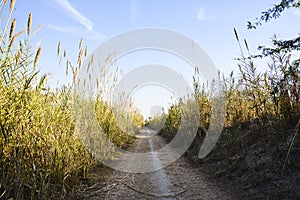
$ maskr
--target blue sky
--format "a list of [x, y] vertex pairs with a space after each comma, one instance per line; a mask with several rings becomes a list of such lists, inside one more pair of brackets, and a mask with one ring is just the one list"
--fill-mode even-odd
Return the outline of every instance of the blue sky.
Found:
[[279, 34], [283, 38], [295, 37], [300, 31], [299, 25], [300, 19], [300, 10], [291, 9], [283, 13], [281, 17], [262, 26], [255, 30], [247, 30], [246, 25], [247, 21], [252, 21], [259, 17], [261, 12], [271, 7], [274, 3], [278, 3], [280, 0], [256, 0], [248, 1], [228, 0], [226, 1], [214, 0], [120, 0], [37, 0], [25, 1], [17, 0], [15, 14], [18, 20], [18, 25], [21, 30], [24, 24], [25, 26], [29, 11], [33, 13], [33, 26], [44, 25], [42, 29], [34, 36], [33, 42], [41, 41], [41, 45], [43, 49], [38, 67], [44, 72], [51, 72], [51, 85], [56, 85], [57, 82], [64, 83], [71, 78], [65, 78], [65, 71], [64, 66], [58, 66], [58, 59], [56, 54], [58, 41], [61, 41], [63, 47], [67, 49], [68, 55], [74, 63], [76, 62], [78, 45], [80, 38], [84, 38], [84, 43], [88, 46], [91, 51], [107, 39], [120, 33], [133, 29], [145, 27], [154, 27], [165, 28], [177, 31], [189, 37], [197, 42], [206, 51], [220, 71], [228, 75], [231, 70], [237, 70], [237, 66], [234, 58], [239, 57], [239, 48], [234, 36], [233, 30], [234, 26], [238, 31], [241, 38], [246, 38], [252, 52], [255, 53], [257, 45], [266, 45], [270, 44], [269, 38], [275, 34]]

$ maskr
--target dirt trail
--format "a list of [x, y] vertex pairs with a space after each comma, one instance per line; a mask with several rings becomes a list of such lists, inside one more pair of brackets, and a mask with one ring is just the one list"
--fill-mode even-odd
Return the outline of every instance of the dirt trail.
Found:
[[[217, 199], [237, 199], [234, 195], [229, 192], [224, 185], [221, 185], [213, 181], [214, 180], [198, 168], [192, 166], [182, 158], [179, 159], [163, 169], [148, 173], [127, 173], [118, 171], [111, 169], [107, 169], [106, 176], [98, 178], [94, 185], [85, 194], [86, 199], [165, 199]], [[154, 131], [150, 129], [143, 129], [137, 136], [137, 140], [128, 149], [129, 151], [140, 152], [152, 152], [164, 146], [165, 144], [162, 138], [156, 135]], [[160, 160], [156, 154], [152, 153], [151, 163], [156, 166], [161, 166]]]

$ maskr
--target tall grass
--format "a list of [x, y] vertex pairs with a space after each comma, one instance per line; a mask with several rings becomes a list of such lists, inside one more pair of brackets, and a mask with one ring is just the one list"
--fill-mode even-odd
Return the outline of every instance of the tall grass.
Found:
[[[292, 128], [297, 124], [300, 116], [300, 90], [300, 71], [299, 62], [297, 62], [297, 58], [293, 60], [291, 55], [299, 55], [294, 52], [278, 51], [266, 56], [268, 68], [265, 72], [259, 70], [256, 63], [261, 61], [259, 56], [254, 56], [251, 54], [246, 40], [241, 40], [234, 29], [235, 36], [241, 51], [241, 56], [237, 59], [238, 63], [239, 74], [235, 75], [232, 71], [227, 78], [224, 74], [220, 82], [224, 89], [223, 94], [226, 98], [226, 114], [223, 134], [219, 142], [224, 146], [226, 146], [228, 151], [228, 158], [243, 149], [242, 145], [234, 142], [241, 136], [240, 132], [251, 133], [251, 139], [242, 142], [249, 144], [264, 140], [267, 138], [276, 144], [288, 140], [294, 135], [288, 134]], [[212, 100], [210, 96], [210, 89], [204, 85], [202, 87], [198, 80], [199, 74], [196, 70], [195, 76], [193, 77], [194, 83], [195, 99], [198, 103], [199, 107], [198, 138], [196, 144], [198, 150], [205, 133], [206, 133], [211, 117]], [[161, 132], [164, 137], [173, 138], [177, 131], [181, 113], [180, 104], [174, 104], [169, 109], [165, 125]]]
[[[0, 178], [0, 199], [64, 199], [71, 196], [76, 197], [76, 190], [82, 178], [87, 177], [89, 169], [97, 163], [82, 143], [77, 132], [72, 114], [73, 105], [72, 92], [73, 86], [65, 86], [55, 89], [50, 89], [47, 85], [47, 76], [39, 73], [39, 57], [42, 52], [42, 47], [30, 45], [30, 37], [36, 33], [40, 27], [32, 31], [33, 15], [29, 13], [26, 30], [15, 33], [17, 19], [12, 19], [15, 0], [9, 1], [0, 1], [0, 8], [2, 15], [7, 7], [9, 11], [8, 17], [1, 15], [1, 23], [5, 25], [1, 33], [0, 54]], [[105, 132], [113, 142], [122, 147], [133, 138], [118, 130], [108, 102], [104, 98], [99, 98], [95, 107], [100, 126], [107, 127]], [[62, 51], [59, 43], [58, 52], [60, 63], [64, 58], [66, 62], [66, 75], [73, 75], [73, 83], [75, 82], [78, 71], [82, 65], [82, 61], [88, 53], [87, 48], [83, 48], [83, 41], [81, 40], [79, 46], [78, 60], [75, 65], [67, 58], [66, 50]], [[136, 112], [131, 112], [133, 123], [141, 125], [140, 115]]]
[[[63, 87], [52, 92], [46, 85], [46, 75], [40, 75], [37, 69], [39, 57], [41, 53], [41, 47], [31, 47], [30, 42], [32, 19], [32, 14], [30, 13], [28, 18], [27, 29], [21, 33], [25, 34], [25, 39], [17, 41], [17, 37], [21, 34], [15, 34], [16, 19], [13, 19], [10, 26], [5, 27], [1, 34], [1, 56], [0, 61], [1, 65], [0, 78], [0, 133], [0, 167], [1, 171], [0, 178], [0, 195], [2, 198], [29, 199], [63, 198], [70, 189], [79, 181], [78, 177], [83, 176], [94, 162], [92, 158], [82, 145], [79, 140], [74, 131], [74, 123], [71, 116], [71, 88]], [[10, 1], [10, 13], [6, 24], [9, 24], [10, 19], [15, 1]], [[1, 3], [1, 10], [4, 11], [7, 1]]]

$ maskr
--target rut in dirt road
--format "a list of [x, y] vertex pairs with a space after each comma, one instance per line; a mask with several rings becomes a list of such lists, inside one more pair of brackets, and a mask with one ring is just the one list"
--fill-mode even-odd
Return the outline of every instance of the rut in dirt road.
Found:
[[[238, 199], [227, 190], [225, 186], [220, 185], [215, 182], [206, 174], [199, 169], [192, 166], [182, 158], [181, 158], [168, 166], [157, 171], [146, 173], [126, 173], [111, 169], [109, 169], [107, 175], [100, 181], [104, 183], [93, 189], [95, 190], [87, 193], [87, 199], [167, 199]], [[148, 128], [143, 128], [137, 136], [137, 140], [126, 150], [134, 152], [151, 152], [151, 156], [149, 158], [154, 166], [158, 168], [162, 168], [160, 159], [154, 151], [161, 148], [166, 145], [162, 138], [156, 135], [156, 132]], [[137, 163], [130, 163], [133, 166]]]

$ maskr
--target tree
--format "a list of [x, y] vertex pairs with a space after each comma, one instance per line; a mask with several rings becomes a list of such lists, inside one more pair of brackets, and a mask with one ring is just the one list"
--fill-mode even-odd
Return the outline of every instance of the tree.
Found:
[[[300, 35], [298, 32], [298, 36], [294, 38], [286, 40], [279, 39], [276, 35], [272, 38], [272, 46], [270, 47], [259, 46], [258, 49], [262, 51], [261, 55], [257, 55], [260, 57], [267, 57], [271, 59], [271, 63], [268, 64], [271, 70], [268, 76], [268, 80], [270, 81], [271, 93], [273, 100], [276, 105], [275, 109], [277, 113], [281, 113], [284, 118], [291, 118], [295, 114], [300, 114], [300, 60], [299, 56], [300, 46]], [[260, 18], [256, 18], [256, 21], [253, 23], [248, 21], [247, 25], [248, 29], [255, 29], [259, 26], [270, 21], [271, 20], [279, 18], [282, 13], [286, 10], [290, 8], [300, 8], [300, 0], [281, 0], [280, 4], [276, 4], [271, 8], [266, 11], [262, 12]], [[292, 57], [292, 52], [298, 52]]]
[[[256, 21], [252, 23], [252, 22], [248, 21], [247, 24], [247, 28], [250, 29], [255, 29], [263, 24], [263, 22], [269, 22], [270, 20], [279, 18], [282, 12], [290, 8], [300, 8], [300, 0], [281, 0], [280, 4], [276, 4], [271, 8], [266, 11], [262, 11], [260, 18], [256, 18]], [[292, 51], [294, 50], [299, 51], [300, 49], [300, 33], [299, 35], [291, 39], [287, 40], [282, 40], [275, 37], [272, 39], [273, 47], [271, 48], [267, 47], [259, 46], [258, 50], [262, 50], [262, 55], [264, 56], [271, 55], [275, 53], [283, 52], [287, 53]], [[299, 64], [300, 59], [299, 59], [295, 61]]]

